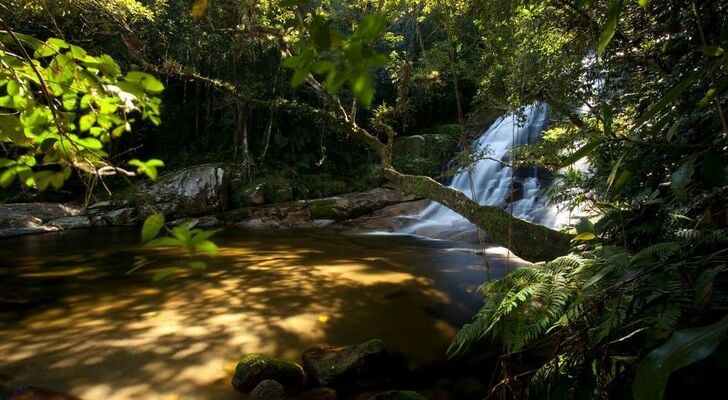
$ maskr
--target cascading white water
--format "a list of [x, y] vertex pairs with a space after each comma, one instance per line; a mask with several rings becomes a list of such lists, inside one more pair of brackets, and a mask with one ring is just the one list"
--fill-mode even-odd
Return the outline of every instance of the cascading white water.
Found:
[[[547, 199], [539, 192], [547, 183], [536, 168], [525, 170], [516, 170], [514, 174], [508, 165], [511, 144], [522, 145], [537, 142], [549, 121], [549, 113], [547, 104], [534, 104], [526, 107], [524, 111], [525, 119], [519, 124], [518, 118], [512, 114], [499, 117], [484, 134], [473, 143], [474, 152], [489, 157], [479, 160], [471, 166], [472, 173], [463, 170], [454, 177], [450, 187], [458, 190], [473, 198], [471, 191], [471, 176], [476, 199], [480, 204], [497, 206], [505, 208], [512, 206], [513, 215], [526, 220], [554, 228], [568, 223], [568, 215], [560, 214], [555, 207], [550, 206]], [[402, 229], [401, 233], [414, 234], [424, 236], [445, 236], [455, 233], [461, 234], [465, 231], [475, 231], [475, 226], [450, 209], [436, 202], [433, 202], [414, 218], [416, 222]], [[513, 201], [510, 201], [511, 193], [511, 180], [513, 180]]]

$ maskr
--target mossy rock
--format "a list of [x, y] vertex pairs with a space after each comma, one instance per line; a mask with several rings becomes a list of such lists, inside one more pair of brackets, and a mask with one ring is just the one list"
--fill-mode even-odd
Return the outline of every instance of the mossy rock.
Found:
[[427, 400], [426, 398], [416, 392], [412, 391], [393, 390], [374, 395], [369, 397], [367, 400]]
[[250, 394], [250, 400], [285, 400], [286, 396], [284, 387], [276, 381], [271, 379], [266, 379], [261, 382], [254, 388]]
[[309, 208], [310, 215], [312, 219], [328, 219], [338, 221], [346, 219], [348, 215], [346, 211], [339, 207], [335, 199], [324, 199], [320, 200], [310, 201]]
[[303, 369], [297, 364], [277, 359], [269, 356], [258, 354], [247, 354], [241, 358], [236, 367], [232, 382], [233, 387], [237, 390], [246, 393], [252, 390], [263, 381], [268, 379], [276, 381], [289, 391], [296, 391], [300, 389], [304, 382], [304, 376]]
[[389, 352], [381, 340], [375, 339], [358, 345], [342, 347], [318, 347], [307, 350], [302, 356], [304, 368], [310, 383], [320, 386], [329, 386], [343, 392], [349, 392], [386, 386], [391, 381], [402, 375], [406, 368], [406, 362], [398, 356]]

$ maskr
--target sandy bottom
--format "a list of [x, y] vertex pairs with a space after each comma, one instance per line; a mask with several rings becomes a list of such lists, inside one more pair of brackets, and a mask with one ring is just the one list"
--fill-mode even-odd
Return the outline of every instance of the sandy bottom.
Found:
[[[454, 243], [393, 236], [357, 235], [338, 230], [226, 230], [215, 239], [221, 247], [220, 256], [209, 260], [207, 271], [184, 270], [158, 283], [151, 282], [152, 275], [161, 268], [185, 264], [185, 259], [173, 251], [140, 249], [136, 230], [104, 228], [0, 240], [0, 391], [24, 385], [34, 385], [72, 393], [86, 400], [159, 399], [240, 399], [229, 383], [236, 360], [244, 353], [259, 352], [298, 362], [304, 349], [321, 344], [346, 345], [379, 337], [419, 365], [441, 359], [457, 328], [469, 319], [479, 302], [475, 289], [486, 277], [481, 257]], [[489, 249], [492, 276], [502, 276], [506, 265], [504, 249]], [[129, 273], [141, 256], [152, 263]], [[508, 269], [518, 265], [518, 260], [508, 258]]]

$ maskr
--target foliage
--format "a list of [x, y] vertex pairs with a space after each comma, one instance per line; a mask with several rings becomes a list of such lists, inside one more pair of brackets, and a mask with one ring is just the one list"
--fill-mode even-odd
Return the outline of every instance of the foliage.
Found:
[[[199, 252], [211, 256], [216, 256], [219, 250], [217, 245], [209, 239], [221, 230], [205, 230], [193, 227], [199, 222], [193, 219], [184, 220], [177, 225], [170, 228], [165, 227], [165, 219], [163, 214], [155, 213], [146, 218], [142, 227], [141, 238], [147, 248], [177, 248], [183, 250], [187, 256], [181, 263], [194, 270], [203, 270], [207, 269], [207, 264], [195, 257]], [[158, 282], [178, 272], [181, 267], [173, 266], [163, 268], [155, 273], [152, 280]], [[134, 270], [146, 266], [149, 262], [145, 259], [141, 259], [135, 266]], [[164, 229], [169, 231], [170, 236], [159, 236]]]
[[0, 56], [0, 86], [3, 90], [0, 100], [0, 141], [12, 144], [13, 148], [10, 158], [0, 159], [0, 184], [6, 188], [17, 177], [23, 185], [43, 190], [50, 185], [59, 189], [70, 176], [73, 169], [96, 176], [116, 173], [118, 169], [106, 161], [105, 144], [129, 131], [134, 120], [133, 115], [140, 114], [143, 119], [159, 124], [160, 101], [157, 96], [163, 89], [163, 85], [152, 75], [135, 71], [123, 75], [115, 61], [108, 55], [92, 56], [82, 48], [54, 37], [42, 42], [30, 36], [5, 31], [1, 33]]
[[[525, 397], [540, 398], [567, 394], [575, 398], [592, 398], [610, 394], [620, 397], [644, 398], [645, 392], [661, 399], [671, 372], [709, 355], [722, 339], [726, 301], [726, 216], [728, 169], [725, 163], [728, 133], [723, 105], [728, 97], [727, 89], [718, 83], [726, 79], [725, 35], [728, 20], [710, 4], [674, 0], [644, 9], [631, 2], [607, 2], [585, 2], [577, 11], [603, 22], [601, 40], [594, 38], [598, 53], [567, 72], [586, 67], [583, 75], [571, 73], [572, 79], [587, 76], [586, 89], [558, 100], [560, 90], [543, 93], [554, 111], [556, 122], [541, 143], [522, 149], [518, 159], [559, 170], [581, 160], [582, 167], [562, 169], [560, 183], [551, 190], [559, 199], [589, 214], [577, 227], [573, 253], [545, 264], [512, 272], [507, 277], [483, 285], [484, 305], [472, 323], [463, 328], [450, 351], [457, 355], [487, 335], [505, 343], [507, 360], [527, 354], [535, 359], [537, 369], [524, 372], [503, 362], [501, 385]], [[529, 377], [527, 385], [520, 387], [507, 377], [514, 373]], [[692, 348], [681, 346], [687, 336], [695, 340]]]

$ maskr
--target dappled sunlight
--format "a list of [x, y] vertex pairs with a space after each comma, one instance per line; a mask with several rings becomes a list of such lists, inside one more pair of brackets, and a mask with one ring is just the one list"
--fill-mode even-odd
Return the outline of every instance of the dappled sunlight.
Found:
[[[36, 247], [23, 242], [52, 242], [49, 236], [16, 238], [18, 252], [3, 252], [4, 263], [0, 265], [4, 293], [11, 289], [32, 303], [24, 310], [0, 313], [0, 354], [6, 355], [0, 365], [0, 375], [11, 377], [8, 386], [38, 385], [67, 390], [86, 399], [166, 399], [219, 399], [238, 398], [229, 385], [231, 365], [244, 353], [259, 352], [298, 362], [303, 349], [320, 344], [346, 345], [380, 337], [393, 349], [422, 364], [440, 359], [460, 323], [465, 323], [480, 300], [472, 291], [486, 278], [478, 255], [466, 251], [450, 252], [441, 244], [436, 245], [411, 238], [386, 239], [345, 235], [338, 231], [299, 232], [231, 231], [219, 237], [220, 255], [208, 261], [208, 271], [184, 270], [157, 284], [150, 281], [155, 270], [179, 263], [179, 254], [140, 248], [135, 235], [125, 236], [127, 231], [109, 230], [105, 233], [117, 246], [102, 256], [87, 244], [83, 231], [76, 232], [77, 244], [49, 249], [41, 260], [22, 250]], [[158, 260], [154, 263], [127, 276], [135, 254]], [[86, 249], [84, 258], [67, 257], [80, 246]]]

